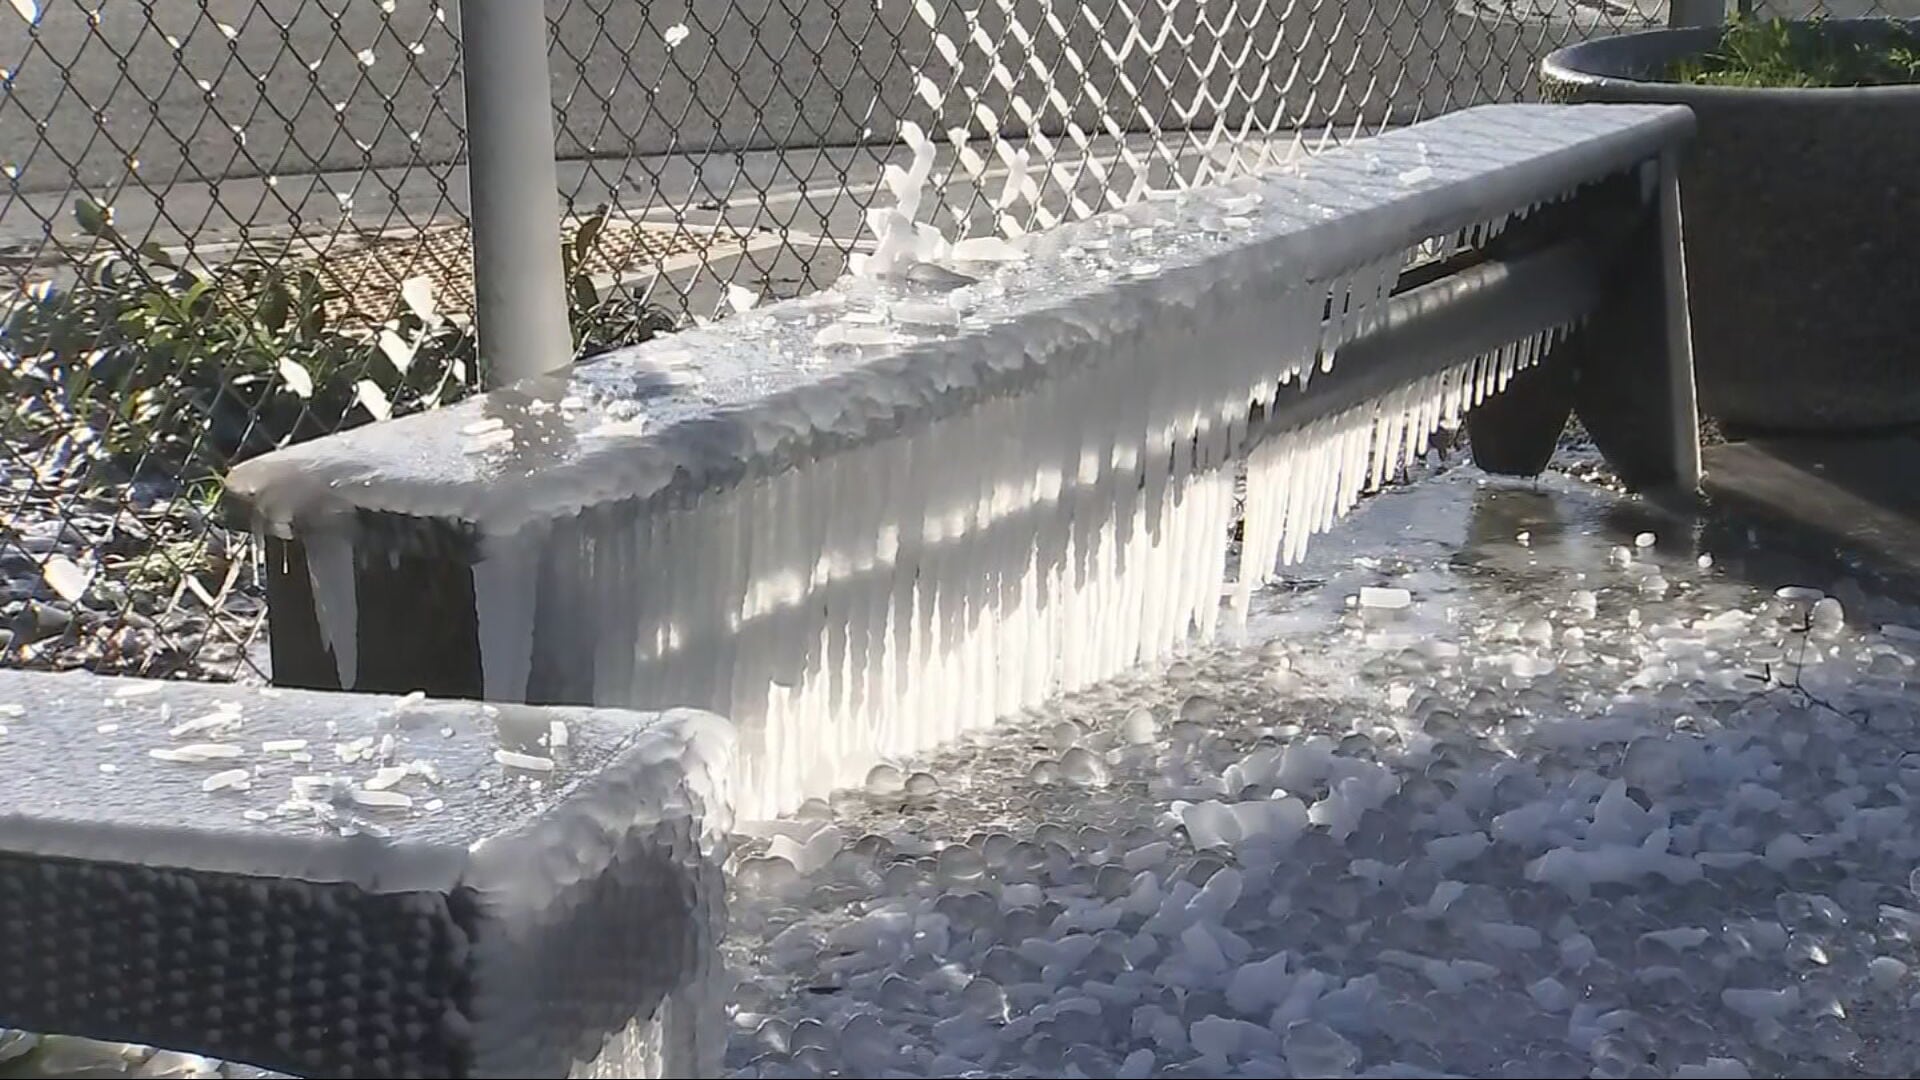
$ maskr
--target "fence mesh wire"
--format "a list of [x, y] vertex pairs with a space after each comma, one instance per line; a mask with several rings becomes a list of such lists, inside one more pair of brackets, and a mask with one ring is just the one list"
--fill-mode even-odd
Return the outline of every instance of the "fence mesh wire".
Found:
[[[458, 11], [449, 0], [6, 0], [0, 7], [0, 390], [0, 643], [5, 663], [219, 677], [259, 675], [265, 614], [254, 546], [217, 513], [218, 477], [234, 460], [287, 441], [456, 398], [475, 382], [461, 79]], [[1012, 235], [1454, 108], [1529, 96], [1538, 58], [1569, 40], [1663, 23], [1664, 0], [550, 0], [553, 90], [576, 332], [583, 352], [620, 344], [753, 298], [794, 295], [829, 283], [862, 247], [865, 215], [908, 161], [899, 133], [914, 127], [937, 147], [928, 215], [951, 236]]]

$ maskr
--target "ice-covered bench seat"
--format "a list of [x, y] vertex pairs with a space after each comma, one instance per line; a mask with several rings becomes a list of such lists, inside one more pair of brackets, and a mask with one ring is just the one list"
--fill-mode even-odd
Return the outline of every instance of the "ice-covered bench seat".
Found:
[[[1631, 483], [1685, 490], [1697, 484], [1697, 451], [1673, 161], [1693, 127], [1684, 107], [1510, 105], [1466, 110], [1228, 184], [1182, 192], [1023, 238], [937, 244], [903, 212], [880, 218], [884, 240], [864, 272], [818, 294], [770, 305], [450, 407], [289, 448], [236, 468], [229, 485], [268, 538], [274, 678], [286, 683], [530, 701], [711, 708], [739, 725], [742, 814], [770, 812], [865, 775], [870, 766], [1213, 634], [1225, 585], [1244, 595], [1463, 412], [1482, 463], [1511, 473], [1540, 470], [1573, 409]], [[1241, 477], [1247, 485], [1237, 572], [1228, 542]]]
[[711, 994], [731, 733], [717, 717], [685, 710], [643, 714], [0, 672], [0, 1026], [156, 1044], [313, 1077], [686, 1076], [711, 1066]]

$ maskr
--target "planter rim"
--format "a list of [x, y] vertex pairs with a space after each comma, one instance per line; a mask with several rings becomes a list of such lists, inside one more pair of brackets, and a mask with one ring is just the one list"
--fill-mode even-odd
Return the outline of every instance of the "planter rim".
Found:
[[[1920, 103], [1920, 83], [1856, 87], [1749, 87], [1689, 84], [1615, 74], [1623, 65], [1663, 50], [1659, 47], [1696, 38], [1703, 45], [1718, 39], [1721, 27], [1656, 28], [1592, 39], [1552, 50], [1540, 63], [1540, 76], [1552, 82], [1606, 89], [1616, 95], [1684, 103], [1692, 99], [1703, 102], [1762, 101], [1776, 105], [1833, 105], [1848, 101], [1861, 103], [1911, 99]], [[1826, 25], [1838, 27], [1901, 24], [1920, 33], [1920, 18], [1866, 18], [1826, 20]]]

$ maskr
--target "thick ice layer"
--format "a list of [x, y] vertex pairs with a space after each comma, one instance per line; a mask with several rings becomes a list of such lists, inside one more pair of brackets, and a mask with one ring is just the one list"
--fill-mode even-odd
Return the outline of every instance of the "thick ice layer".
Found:
[[[938, 789], [912, 794], [896, 783], [811, 803], [736, 853], [732, 1075], [1240, 1076], [1905, 1076], [1920, 1068], [1920, 1039], [1911, 1024], [1920, 904], [1913, 892], [1919, 661], [1911, 613], [1876, 612], [1824, 577], [1784, 598], [1740, 580], [1736, 552], [1701, 568], [1684, 527], [1661, 521], [1658, 546], [1617, 567], [1607, 551], [1647, 526], [1642, 509], [1563, 482], [1482, 485], [1468, 472], [1380, 496], [1299, 567], [1310, 587], [1260, 595], [1250, 625], [1260, 643], [1177, 660], [1162, 676], [1101, 684], [891, 773], [939, 776]], [[1407, 609], [1348, 606], [1363, 587], [1407, 589]], [[1810, 611], [1831, 590], [1853, 624], [1815, 628]], [[1641, 587], [1656, 572], [1672, 584], [1656, 597]]]
[[[718, 872], [730, 823], [733, 735], [724, 720], [687, 709], [653, 714], [354, 696], [9, 672], [0, 682], [0, 967], [59, 975], [0, 983], [0, 1017], [37, 1030], [159, 1042], [271, 1064], [373, 1072], [477, 1068], [477, 1075], [555, 1075], [573, 1065], [617, 1076], [690, 1074], [718, 1051], [712, 958], [723, 919]], [[180, 988], [160, 1003], [138, 981], [159, 977]], [[278, 1006], [260, 987], [284, 984], [294, 996]]]
[[[1411, 248], [1476, 231], [1655, 154], [1686, 131], [1686, 111], [1647, 107], [1469, 110], [1321, 157], [1292, 172], [1191, 192], [1037, 235], [1019, 254], [961, 241], [979, 260], [943, 268], [914, 260], [943, 247], [900, 220], [886, 221], [874, 276], [580, 367], [567, 385], [523, 386], [435, 414], [305, 445], [242, 467], [232, 481], [272, 529], [325, 536], [313, 571], [326, 638], [335, 642], [356, 611], [336, 540], [345, 509], [456, 519], [479, 532], [473, 577], [486, 696], [711, 708], [742, 728], [742, 813], [764, 815], [862, 777], [879, 758], [925, 747], [1214, 634], [1228, 571], [1235, 483], [1249, 452], [1249, 530], [1241, 578], [1251, 585], [1425, 445], [1426, 437], [1533, 360], [1566, 311], [1490, 356], [1438, 356], [1384, 396], [1317, 421], [1249, 428], [1249, 417], [1313, 395], [1311, 379], [1378, 320]], [[343, 684], [352, 684], [354, 649], [334, 645]], [[909, 208], [918, 180], [906, 171], [894, 186]], [[360, 542], [358, 559], [385, 557]]]

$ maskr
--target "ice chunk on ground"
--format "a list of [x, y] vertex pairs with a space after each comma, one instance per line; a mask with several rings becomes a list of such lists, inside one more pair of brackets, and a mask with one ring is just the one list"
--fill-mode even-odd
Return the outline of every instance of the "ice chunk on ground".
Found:
[[1359, 605], [1364, 608], [1383, 610], [1399, 610], [1411, 606], [1412, 598], [1409, 590], [1403, 588], [1363, 586], [1359, 593]]

